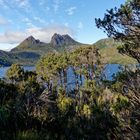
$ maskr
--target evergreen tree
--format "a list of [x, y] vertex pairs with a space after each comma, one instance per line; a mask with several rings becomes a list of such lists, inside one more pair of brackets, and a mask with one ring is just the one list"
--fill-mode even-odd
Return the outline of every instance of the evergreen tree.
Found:
[[123, 6], [122, 4], [120, 8], [116, 8], [109, 10], [108, 9], [103, 19], [97, 18], [99, 19], [95, 19], [97, 27], [103, 29], [105, 33], [106, 32], [109, 37], [113, 37], [114, 39], [121, 40], [123, 45], [118, 48], [120, 53], [123, 53], [130, 56], [134, 58], [140, 63], [140, 42], [139, 44], [140, 36], [140, 1], [138, 0], [129, 0], [131, 1], [127, 1]]

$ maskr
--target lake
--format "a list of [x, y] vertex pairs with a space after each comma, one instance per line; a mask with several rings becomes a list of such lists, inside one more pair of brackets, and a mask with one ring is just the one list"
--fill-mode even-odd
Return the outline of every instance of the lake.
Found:
[[[107, 64], [105, 67], [104, 72], [103, 72], [108, 80], [111, 80], [112, 79], [112, 75], [117, 73], [120, 69], [120, 65], [118, 64]], [[0, 67], [0, 78], [4, 78], [6, 75], [6, 71], [10, 68], [8, 67]], [[74, 79], [72, 72], [72, 71], [70, 68], [68, 71], [68, 79], [70, 79], [70, 81], [73, 81], [73, 77]], [[26, 70], [30, 71], [35, 70], [35, 67], [33, 66], [25, 66], [23, 67], [26, 72]]]
[[[11, 67], [0, 67], [0, 78], [2, 78], [6, 77], [6, 71]], [[23, 67], [25, 71], [30, 71], [35, 70], [35, 67], [33, 66], [25, 66]]]

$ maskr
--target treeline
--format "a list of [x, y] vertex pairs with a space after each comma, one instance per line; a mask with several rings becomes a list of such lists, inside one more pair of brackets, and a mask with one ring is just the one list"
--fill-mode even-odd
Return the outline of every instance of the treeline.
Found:
[[[103, 78], [102, 72], [104, 65], [102, 57], [98, 49], [93, 46], [86, 46], [69, 53], [65, 52], [63, 53], [51, 53], [41, 58], [36, 67], [36, 71], [32, 72], [24, 71], [20, 65], [16, 64], [12, 65], [7, 72], [7, 76], [5, 80], [0, 80], [0, 139], [5, 140], [50, 140], [89, 140], [93, 139], [98, 140], [110, 140], [115, 139], [128, 140], [139, 139], [140, 135], [140, 83], [140, 71], [139, 67], [134, 70], [126, 69], [120, 72], [114, 77], [112, 81], [109, 81]], [[99, 19], [96, 19], [97, 27], [102, 28], [107, 32], [109, 36], [122, 41], [122, 45], [118, 48], [121, 53], [126, 54], [134, 58], [139, 62], [140, 55], [139, 50], [139, 33], [140, 27], [139, 16], [140, 4], [138, 0], [135, 0], [127, 2], [118, 9], [111, 9], [105, 16], [103, 20]], [[68, 70], [69, 68], [73, 69], [75, 87], [68, 91]]]

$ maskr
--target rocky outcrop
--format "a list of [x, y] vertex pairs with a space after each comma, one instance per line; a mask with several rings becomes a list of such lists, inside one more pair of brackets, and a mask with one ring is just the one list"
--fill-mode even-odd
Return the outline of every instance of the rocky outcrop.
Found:
[[56, 33], [52, 36], [50, 44], [54, 47], [62, 46], [67, 45], [72, 45], [81, 44], [77, 42], [68, 35], [66, 34], [67, 35], [63, 35], [57, 34]]
[[15, 48], [10, 51], [14, 51], [23, 50], [30, 48], [33, 48], [39, 46], [37, 47], [42, 46], [46, 45], [46, 43], [42, 42], [38, 39], [36, 39], [32, 36], [30, 36], [23, 41]]
[[44, 44], [44, 42], [42, 42], [38, 39], [36, 39], [32, 36], [30, 36], [24, 40], [21, 44], [27, 43], [28, 41], [29, 44], [36, 45]]

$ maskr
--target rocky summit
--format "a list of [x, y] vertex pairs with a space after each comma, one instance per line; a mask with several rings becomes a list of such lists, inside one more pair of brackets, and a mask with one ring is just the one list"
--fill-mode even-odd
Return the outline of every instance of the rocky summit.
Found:
[[16, 51], [29, 48], [33, 48], [37, 46], [42, 46], [47, 44], [43, 42], [42, 42], [38, 39], [36, 39], [32, 36], [30, 36], [27, 38], [18, 45], [18, 46], [11, 50], [12, 51]]
[[74, 45], [81, 44], [70, 37], [70, 36], [66, 34], [67, 35], [63, 35], [57, 34], [56, 33], [52, 36], [50, 44], [54, 47], [62, 46], [67, 45]]
[[37, 40], [32, 36], [30, 36], [21, 43], [24, 43], [28, 42], [33, 45], [41, 44], [44, 43], [39, 41], [41, 40], [37, 39]]

